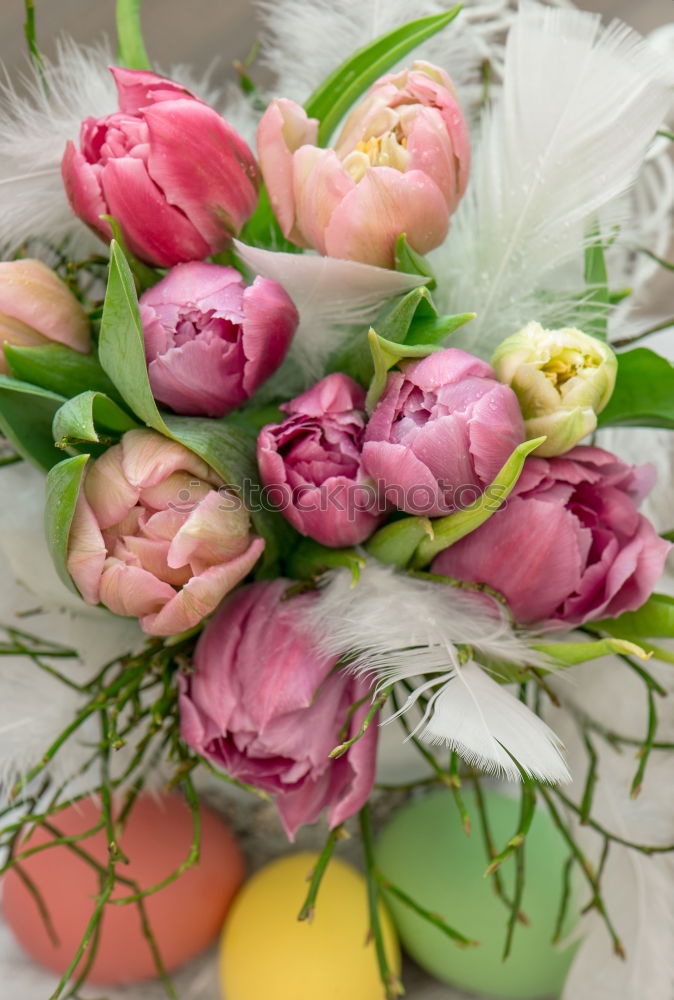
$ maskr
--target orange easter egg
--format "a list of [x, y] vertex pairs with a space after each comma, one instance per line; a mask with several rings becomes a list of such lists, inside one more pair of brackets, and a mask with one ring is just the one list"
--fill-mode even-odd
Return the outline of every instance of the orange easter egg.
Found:
[[[145, 909], [166, 970], [171, 972], [200, 953], [218, 936], [232, 898], [243, 880], [244, 866], [243, 856], [230, 830], [214, 812], [202, 805], [199, 810], [201, 823], [200, 861], [169, 884], [145, 899]], [[58, 944], [51, 939], [34, 898], [19, 875], [11, 868], [2, 883], [4, 917], [24, 950], [40, 964], [62, 975], [72, 961], [91, 917], [101, 885], [95, 868], [61, 843], [27, 857], [20, 865], [42, 895], [58, 938]], [[117, 873], [146, 890], [172, 875], [189, 856], [193, 835], [192, 812], [177, 794], [158, 798], [142, 794], [133, 807], [118, 843], [130, 863], [119, 862]], [[86, 981], [97, 984], [118, 985], [141, 981], [157, 975], [156, 965], [142, 926], [137, 904], [105, 905], [97, 952]], [[50, 822], [64, 836], [78, 835], [92, 828], [101, 818], [100, 807], [92, 800], [85, 800], [56, 814]], [[108, 845], [104, 830], [76, 844], [103, 865], [108, 863]], [[55, 838], [40, 826], [18, 850], [23, 852]], [[134, 894], [133, 887], [117, 884], [112, 895], [113, 900]]]

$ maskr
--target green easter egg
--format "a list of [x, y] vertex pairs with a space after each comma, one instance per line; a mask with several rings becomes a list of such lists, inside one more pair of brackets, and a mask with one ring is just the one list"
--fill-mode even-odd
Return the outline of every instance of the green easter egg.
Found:
[[[467, 784], [461, 791], [473, 824], [470, 836], [465, 835], [451, 792], [439, 791], [401, 807], [380, 834], [376, 847], [376, 863], [383, 876], [426, 909], [442, 916], [448, 924], [481, 944], [477, 947], [461, 948], [389, 892], [385, 895], [404, 947], [420, 966], [439, 979], [468, 990], [516, 1000], [559, 996], [577, 946], [561, 949], [551, 943], [559, 907], [568, 848], [544, 809], [537, 809], [525, 845], [526, 877], [521, 909], [529, 921], [528, 925], [517, 922], [511, 954], [505, 963], [502, 958], [509, 912], [484, 874], [489, 863], [474, 792]], [[502, 849], [518, 828], [519, 800], [485, 789], [485, 804], [496, 849]], [[500, 867], [505, 893], [511, 899], [516, 875], [512, 857]], [[564, 934], [578, 922], [578, 906], [571, 897]]]

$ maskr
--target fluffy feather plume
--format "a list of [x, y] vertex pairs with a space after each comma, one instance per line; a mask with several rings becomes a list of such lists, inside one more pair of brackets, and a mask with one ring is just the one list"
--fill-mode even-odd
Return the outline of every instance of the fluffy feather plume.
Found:
[[[311, 253], [299, 254], [273, 252], [247, 246], [235, 240], [238, 255], [253, 272], [277, 281], [285, 288], [298, 309], [300, 320], [287, 360], [276, 377], [263, 390], [266, 394], [278, 392], [280, 386], [292, 394], [321, 377], [327, 357], [339, 347], [341, 338], [353, 327], [364, 327], [373, 320], [386, 300], [411, 290], [424, 282], [423, 278], [361, 263], [320, 256]], [[301, 381], [289, 383], [293, 376]]]
[[493, 607], [491, 601], [452, 587], [417, 579], [375, 563], [368, 563], [354, 587], [349, 571], [338, 570], [326, 576], [320, 599], [307, 608], [307, 625], [320, 638], [320, 650], [332, 656], [349, 656], [352, 670], [377, 676], [379, 689], [405, 681], [416, 685], [400, 711], [410, 710], [425, 693], [430, 696], [418, 730], [422, 739], [432, 743], [443, 743], [486, 770], [517, 780], [521, 774], [507, 751], [513, 754], [527, 773], [552, 782], [569, 780], [559, 741], [550, 728], [474, 663], [462, 665], [457, 645], [471, 646], [477, 659], [521, 665], [550, 666], [541, 654], [536, 654]]
[[[582, 283], [583, 246], [596, 220], [627, 191], [637, 174], [648, 146], [670, 103], [672, 76], [653, 50], [628, 27], [616, 23], [603, 30], [599, 16], [580, 11], [558, 10], [525, 3], [508, 36], [503, 89], [492, 112], [485, 114], [469, 190], [454, 218], [449, 240], [435, 255], [435, 266], [440, 276], [440, 304], [448, 312], [470, 309], [479, 315], [456, 339], [487, 358], [499, 340], [533, 317], [552, 325]], [[568, 289], [553, 295], [541, 294], [556, 288]]]
[[[450, 5], [442, 0], [417, 0], [412, 10], [408, 0], [375, 0], [365, 3], [348, 0], [314, 0], [310, 5], [303, 0], [258, 0], [257, 6], [262, 16], [262, 62], [276, 76], [274, 93], [303, 102], [322, 80], [354, 52], [354, 38], [359, 48], [413, 19], [444, 13]], [[505, 34], [516, 14], [517, 0], [468, 0], [458, 19], [402, 60], [405, 65], [412, 59], [424, 59], [439, 65], [448, 72], [457, 88], [470, 118], [476, 112], [483, 93], [482, 66], [487, 62], [491, 68], [492, 79], [496, 85], [502, 76]], [[552, 0], [556, 5], [569, 6], [568, 0]]]

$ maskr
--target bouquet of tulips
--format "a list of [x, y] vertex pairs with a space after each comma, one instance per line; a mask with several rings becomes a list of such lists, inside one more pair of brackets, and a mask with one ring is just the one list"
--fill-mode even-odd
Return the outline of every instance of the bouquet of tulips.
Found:
[[[596, 741], [639, 750], [630, 778], [635, 797], [667, 744], [659, 730], [658, 697], [671, 687], [673, 600], [657, 591], [670, 548], [668, 467], [674, 423], [674, 366], [653, 349], [628, 344], [669, 325], [658, 316], [643, 320], [645, 291], [667, 247], [666, 204], [649, 215], [671, 176], [667, 124], [674, 82], [665, 60], [625, 28], [601, 29], [594, 15], [539, 5], [419, 9], [416, 21], [397, 21], [339, 64], [298, 103], [284, 95], [264, 100], [246, 68], [224, 115], [187, 85], [153, 70], [141, 39], [137, 4], [118, 0], [119, 57], [109, 70], [97, 51], [63, 50], [60, 63], [46, 63], [32, 38], [36, 83], [28, 98], [8, 90], [0, 124], [0, 153], [10, 165], [27, 116], [42, 131], [35, 169], [0, 186], [0, 337], [0, 428], [5, 437], [5, 496], [21, 491], [4, 543], [14, 572], [46, 612], [88, 625], [66, 642], [93, 671], [77, 683], [56, 669], [57, 641], [8, 623], [6, 653], [31, 657], [35, 680], [68, 688], [58, 714], [16, 752], [0, 742], [6, 760], [1, 843], [9, 847], [19, 811], [46, 815], [90, 791], [131, 796], [157, 773], [191, 795], [199, 769], [272, 796], [288, 838], [327, 811], [329, 834], [317, 881], [345, 821], [369, 810], [382, 723], [419, 750], [426, 781], [448, 785], [462, 817], [461, 784], [492, 774], [519, 784], [523, 819], [508, 844], [491, 850], [500, 861], [522, 849], [536, 798], [563, 831], [604, 936], [638, 963], [602, 896], [601, 871], [586, 860], [583, 826], [647, 867], [663, 847], [594, 813], [593, 791], [603, 760]], [[625, 735], [614, 720], [596, 721], [625, 672], [647, 710], [643, 731]], [[301, 6], [286, 1], [266, 13], [281, 50]], [[337, 16], [360, 14], [315, 5], [326, 35]], [[89, 764], [74, 750], [65, 780], [59, 760], [81, 739]], [[94, 752], [84, 736], [93, 717], [104, 719]], [[3, 671], [0, 692], [16, 705], [15, 680]], [[300, 51], [278, 86], [304, 72]], [[47, 556], [34, 515], [43, 502]], [[381, 958], [387, 997], [398, 989]], [[90, 86], [67, 89], [75, 70]]]

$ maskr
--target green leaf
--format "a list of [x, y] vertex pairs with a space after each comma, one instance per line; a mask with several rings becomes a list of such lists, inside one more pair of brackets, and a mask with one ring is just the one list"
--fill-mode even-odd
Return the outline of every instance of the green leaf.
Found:
[[71, 526], [86, 464], [89, 456], [79, 455], [61, 461], [52, 468], [47, 477], [46, 489], [45, 528], [48, 546], [59, 577], [72, 592], [78, 592], [71, 579], [67, 569], [68, 544]]
[[319, 144], [325, 145], [342, 118], [369, 86], [413, 49], [448, 25], [458, 15], [462, 8], [461, 4], [442, 14], [418, 19], [391, 31], [355, 53], [323, 81], [304, 106], [308, 115], [320, 120], [318, 138]]
[[113, 240], [111, 244], [110, 269], [103, 311], [99, 341], [99, 356], [101, 365], [131, 410], [147, 425], [163, 433], [168, 434], [166, 425], [156, 405], [149, 382], [145, 357], [143, 333], [134, 281], [127, 260], [117, 242]]
[[[423, 313], [425, 318], [438, 317], [429, 290], [422, 285], [386, 304], [373, 324], [374, 329], [385, 339], [400, 344], [406, 339], [410, 326], [418, 312]], [[338, 371], [350, 376], [364, 386], [368, 385], [374, 373], [374, 368], [367, 330], [361, 328], [345, 340], [339, 350], [331, 356], [326, 367], [326, 373]]]
[[395, 269], [400, 272], [419, 275], [428, 279], [427, 287], [431, 290], [435, 288], [437, 284], [435, 276], [426, 258], [413, 249], [408, 243], [406, 234], [401, 234], [396, 241], [395, 248]]
[[667, 360], [651, 350], [642, 347], [617, 354], [618, 370], [615, 389], [608, 404], [598, 417], [599, 427], [612, 425], [660, 427], [674, 429], [674, 366]]
[[52, 423], [54, 415], [64, 401], [64, 397], [37, 386], [0, 375], [0, 430], [12, 445], [18, 454], [45, 471], [61, 461], [63, 456], [54, 446], [52, 435]]
[[424, 539], [434, 537], [433, 523], [429, 518], [413, 517], [405, 517], [387, 524], [380, 529], [366, 542], [364, 547], [368, 553], [382, 563], [399, 567], [406, 567], [412, 559], [417, 549]]
[[522, 471], [526, 458], [544, 441], [546, 437], [537, 437], [518, 446], [498, 473], [494, 480], [477, 500], [465, 508], [447, 516], [433, 521], [433, 538], [424, 539], [418, 547], [412, 563], [417, 569], [429, 564], [436, 554], [455, 543], [476, 529], [498, 510], [514, 487]]
[[304, 538], [286, 561], [286, 571], [292, 578], [302, 580], [311, 579], [332, 568], [346, 568], [351, 571], [354, 585], [358, 582], [360, 572], [366, 563], [366, 559], [354, 549], [339, 549], [326, 547], [309, 538]]
[[375, 330], [371, 328], [368, 334], [368, 340], [372, 357], [374, 372], [367, 394], [365, 405], [366, 413], [371, 414], [386, 387], [388, 371], [402, 359], [421, 359], [441, 349], [438, 345], [408, 345], [390, 341], [378, 335]]
[[667, 638], [674, 637], [674, 598], [664, 594], [654, 593], [637, 611], [627, 612], [616, 618], [603, 620], [591, 623], [593, 627], [617, 636], [643, 638]]
[[614, 654], [635, 656], [640, 659], [645, 660], [649, 658], [646, 651], [634, 643], [623, 639], [613, 638], [594, 641], [531, 644], [531, 648], [540, 652], [566, 666], [572, 666], [605, 656]]
[[443, 344], [444, 340], [456, 330], [476, 318], [476, 313], [465, 313], [453, 315], [443, 315], [428, 319], [415, 317], [410, 325], [405, 341], [406, 346], [419, 345]]
[[118, 61], [120, 65], [132, 69], [140, 69], [151, 70], [152, 66], [146, 50], [143, 39], [140, 16], [141, 0], [117, 0], [116, 7], [116, 22], [118, 41]]
[[605, 259], [605, 248], [598, 234], [596, 239], [585, 250], [585, 281], [588, 291], [584, 297], [580, 310], [578, 325], [584, 332], [605, 342], [607, 341], [608, 321], [608, 312], [610, 297]]
[[13, 374], [19, 379], [37, 385], [68, 398], [90, 389], [119, 398], [114, 386], [107, 376], [97, 358], [94, 354], [85, 355], [58, 344], [52, 344], [36, 347], [28, 347], [5, 344], [4, 349], [5, 356]]
[[239, 238], [243, 243], [253, 246], [259, 246], [279, 252], [300, 253], [301, 248], [287, 240], [284, 236], [273, 212], [266, 188], [262, 185], [257, 206], [255, 211], [241, 231]]
[[144, 263], [129, 250], [120, 225], [114, 217], [104, 213], [101, 217], [107, 221], [110, 226], [113, 236], [123, 253], [131, 270], [137, 281], [142, 292], [159, 282], [163, 276], [160, 272]]
[[98, 443], [100, 439], [96, 426], [101, 425], [105, 430], [120, 434], [128, 430], [138, 427], [137, 423], [110, 398], [99, 392], [87, 391], [65, 402], [55, 414], [52, 427], [54, 441], [62, 448], [71, 443], [88, 442]]

